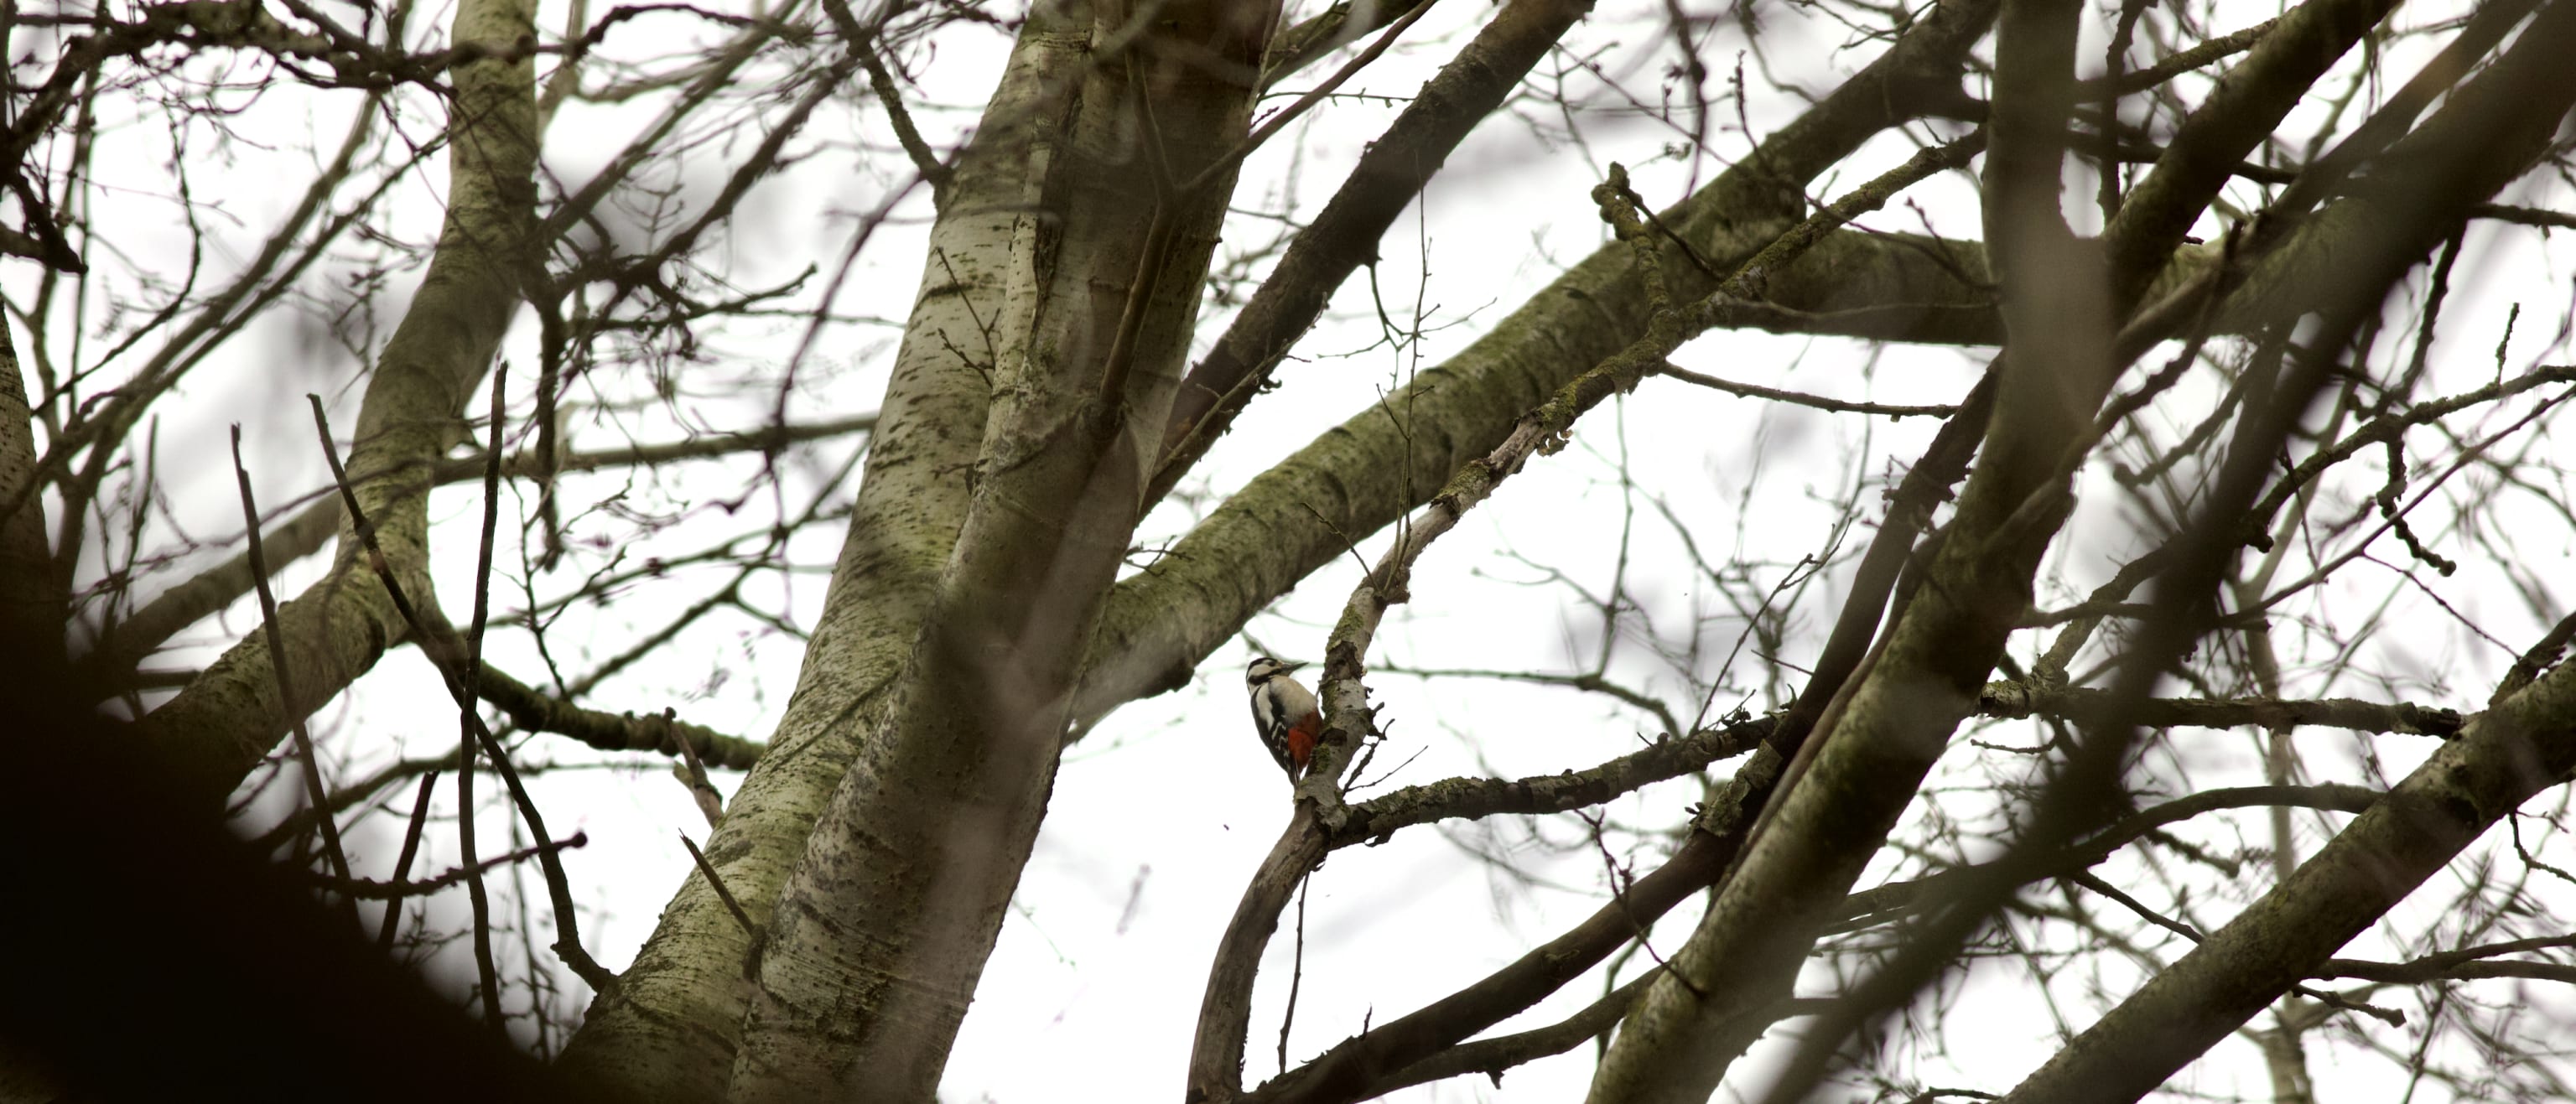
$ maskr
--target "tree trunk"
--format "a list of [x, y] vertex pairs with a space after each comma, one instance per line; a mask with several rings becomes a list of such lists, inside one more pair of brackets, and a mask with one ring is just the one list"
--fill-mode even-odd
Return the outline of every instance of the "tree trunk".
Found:
[[1121, 52], [1100, 48], [1133, 31], [1122, 5], [1103, 5], [1091, 24], [1091, 55], [1067, 115], [1034, 143], [1025, 171], [1046, 197], [1016, 228], [1008, 256], [1012, 293], [991, 334], [995, 388], [966, 520], [888, 714], [841, 783], [779, 899], [730, 1092], [733, 1101], [930, 1100], [1033, 843], [1067, 729], [1073, 686], [1103, 599], [1126, 550], [1201, 299], [1201, 286], [1233, 181], [1232, 151], [1245, 139], [1260, 59], [1277, 9], [1211, 0], [1154, 9], [1152, 25]]
[[[0, 324], [0, 639], [22, 640], [45, 650], [31, 659], [58, 670], [64, 662], [62, 629], [68, 615], [66, 592], [53, 565], [44, 501], [35, 478], [39, 461], [34, 440], [34, 426], [19, 361], [5, 322]], [[29, 685], [51, 684], [44, 671], [27, 671]]]
[[[839, 569], [791, 708], [708, 851], [729, 889], [769, 931], [757, 947], [698, 878], [681, 892], [617, 993], [601, 998], [566, 1059], [647, 1099], [774, 1098], [808, 1098], [827, 1090], [900, 1100], [929, 1098], [1042, 816], [1078, 670], [1139, 512], [1141, 490], [1186, 349], [1234, 172], [1227, 156], [1245, 138], [1258, 62], [1276, 11], [1211, 2], [1163, 7], [1140, 29], [1123, 9], [1033, 14], [945, 201]], [[751, 954], [759, 954], [757, 993], [740, 985]]]

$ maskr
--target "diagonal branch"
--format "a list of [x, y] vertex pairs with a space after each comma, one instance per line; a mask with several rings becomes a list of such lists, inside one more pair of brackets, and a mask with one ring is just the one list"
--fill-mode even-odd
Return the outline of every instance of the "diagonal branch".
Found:
[[[309, 808], [314, 812], [333, 876], [344, 881], [352, 877], [350, 865], [342, 845], [336, 818], [328, 812], [325, 780], [303, 714], [296, 707], [298, 698], [291, 680], [292, 664], [281, 662], [273, 665], [280, 701], [287, 704], [295, 740], [295, 750]], [[257, 533], [258, 513], [252, 482], [240, 454], [241, 433], [237, 422], [230, 429], [231, 446], [240, 499], [249, 534], [246, 555], [250, 558], [262, 617], [263, 636], [272, 655], [284, 656], [286, 652], [278, 624], [277, 608], [267, 581], [269, 573]], [[348, 910], [349, 920], [357, 920], [354, 906]]]
[[[123, 679], [172, 636], [200, 620], [221, 611], [250, 590], [250, 559], [244, 552], [160, 593], [119, 624], [108, 641], [79, 662], [79, 675], [105, 683]], [[872, 414], [800, 424], [711, 433], [681, 440], [573, 453], [550, 467], [555, 474], [647, 467], [747, 452], [770, 453], [798, 443], [873, 431], [878, 418]], [[283, 522], [275, 522], [261, 534], [268, 555], [282, 564], [316, 552], [330, 542], [342, 517], [337, 499], [324, 492]], [[486, 458], [475, 454], [439, 459], [434, 472], [438, 486], [482, 479]], [[504, 458], [501, 474], [512, 479], [535, 478], [548, 469], [540, 452], [524, 450]]]
[[[1724, 303], [1754, 287], [1771, 268], [1792, 263], [1827, 228], [1886, 201], [1896, 190], [1950, 163], [1953, 152], [1935, 151], [1871, 182], [1776, 239], [1701, 302], [1676, 310], [1661, 261], [1662, 236], [1652, 230], [1619, 165], [1592, 196], [1635, 256], [1651, 307], [1648, 334], [1566, 385], [1553, 399], [1524, 415], [1510, 436], [1490, 453], [1461, 467], [1353, 593], [1328, 645], [1323, 696], [1328, 725], [1315, 769], [1300, 786], [1298, 809], [1291, 826], [1253, 881], [1218, 948], [1193, 1052], [1192, 1092], [1212, 1099], [1228, 1093], [1227, 1071], [1239, 1071], [1253, 975], [1288, 890], [1307, 871], [1278, 864], [1321, 861], [1323, 852], [1305, 842], [1318, 831], [1344, 839], [1381, 837], [1402, 824], [1351, 833], [1358, 811], [1341, 803], [1337, 779], [1352, 750], [1376, 736], [1360, 661], [1387, 607], [1406, 598], [1411, 567], [1428, 547], [1537, 452], [1560, 448], [1575, 419], [1610, 394], [1633, 385], [1684, 341], [1713, 325]], [[1661, 871], [1627, 892], [1580, 928], [1466, 990], [1342, 1046], [1257, 1094], [1272, 1098], [1342, 1101], [1387, 1070], [1418, 1060], [1534, 1001], [1584, 971], [1664, 910], [1723, 870], [1742, 837], [1732, 833], [1695, 836]], [[1882, 531], [1819, 669], [1848, 670], [1877, 620], [1877, 610], [1916, 525], [1930, 513], [1935, 488], [1955, 479], [1984, 414], [1989, 385], [1981, 381], [1965, 408], [1976, 413], [1945, 424], [1927, 461], [1898, 494], [1898, 517]], [[1827, 674], [1766, 734], [1766, 757], [1739, 775], [1735, 809], [1754, 806], [1839, 676]], [[1563, 797], [1589, 793], [1568, 784]], [[1468, 796], [1481, 789], [1460, 780]]]
[[[1473, 345], [1386, 400], [1443, 432], [1416, 439], [1397, 432], [1378, 409], [1365, 411], [1249, 483], [1146, 571], [1119, 584], [1106, 611], [1075, 711], [1079, 726], [1138, 696], [1186, 686], [1196, 664], [1296, 581], [1344, 552], [1336, 533], [1369, 534], [1391, 523], [1470, 460], [1493, 449], [1528, 409], [1644, 332], [1643, 293], [1624, 247], [1605, 247], [1577, 264]], [[1799, 186], [1844, 158], [1874, 135], [1913, 116], [1931, 90], [1956, 89], [1961, 59], [1981, 36], [1996, 7], [1992, 0], [1939, 4], [1869, 65], [1797, 120], [1766, 137], [1759, 156], [1741, 163], [1659, 218], [1716, 263], [1733, 265], [1773, 241], [1804, 204]], [[1919, 273], [1980, 302], [1987, 292], [1958, 284], [1947, 247], [1918, 240], [1879, 250], [1875, 240], [1854, 233], [1817, 243], [1817, 264], [1838, 272], [1862, 261], [1850, 251], [1868, 249], [1891, 278]], [[1991, 310], [1946, 311], [1936, 303], [1900, 308], [1878, 324], [1884, 335], [1923, 337], [1971, 314], [1969, 329], [1990, 335]], [[1715, 282], [1688, 269], [1674, 273], [1676, 295], [1704, 296]], [[1773, 272], [1775, 295], [1791, 273]]]
[[1200, 363], [1185, 377], [1162, 431], [1158, 466], [1145, 493], [1147, 503], [1161, 500], [1228, 427], [1269, 378], [1271, 370], [1319, 316], [1330, 296], [1358, 265], [1375, 262], [1377, 242], [1464, 137], [1502, 102], [1540, 57], [1592, 6], [1589, 0], [1515, 0], [1502, 9], [1421, 91], [1364, 155], [1316, 219], [1297, 235], [1276, 267]]
[[[427, 275], [368, 380], [348, 466], [362, 474], [353, 488], [389, 558], [385, 566], [428, 594], [427, 495], [433, 471], [520, 302], [521, 255], [533, 224], [535, 141], [533, 68], [528, 58], [475, 60], [457, 67], [450, 125], [451, 185], [445, 225]], [[277, 699], [273, 653], [256, 637], [234, 644], [206, 673], [145, 719], [142, 727], [179, 772], [211, 801], [230, 791], [286, 732], [289, 706]], [[304, 709], [335, 694], [368, 669], [408, 629], [382, 589], [366, 581], [354, 531], [343, 528], [337, 561], [325, 578], [279, 609]], [[534, 41], [530, 5], [518, 0], [475, 0], [458, 6], [451, 37], [456, 42]]]
[[[317, 430], [345, 506], [387, 598], [439, 672], [458, 709], [467, 740], [459, 755], [460, 797], [468, 794], [462, 781], [471, 774], [470, 748], [477, 747], [491, 760], [531, 833], [541, 841], [550, 839], [542, 817], [506, 750], [491, 733], [475, 706], [479, 642], [460, 649], [445, 621], [430, 622], [437, 610], [413, 605], [390, 565], [358, 494], [336, 453], [326, 415], [319, 396], [307, 394]], [[557, 939], [552, 948], [568, 967], [596, 990], [613, 989], [616, 977], [589, 957], [579, 938], [577, 917], [561, 862], [552, 850], [539, 852], [555, 912]], [[469, 886], [478, 884], [470, 849], [466, 852]], [[473, 813], [470, 801], [461, 803], [460, 817], [470, 821]], [[500, 1026], [495, 1004], [493, 1026]], [[487, 987], [492, 971], [485, 969]]]
[[[2012, 1092], [2007, 1100], [2135, 1099], [2274, 999], [2528, 797], [2558, 782], [2576, 763], [2576, 676], [2561, 668], [2500, 700], [2278, 886], [2184, 958], [2159, 974]], [[2375, 229], [2350, 244], [2339, 285], [2342, 307], [2323, 320], [2309, 360], [2323, 365], [2376, 310], [2383, 290], [2465, 219], [2468, 208], [2518, 176], [2547, 146], [2576, 100], [2576, 75], [2563, 62], [2576, 48], [2576, 4], [2561, 1], [2540, 12], [2511, 49], [2391, 152], [2356, 195], [2387, 215]], [[2142, 630], [2118, 690], [2138, 699], [2189, 640], [2184, 614]], [[2230, 463], [2214, 501], [2219, 508], [2252, 500], [2251, 485], [2297, 411], [2266, 418], [2269, 437], [2241, 443], [2251, 459]], [[2196, 572], [2159, 582], [2159, 602], [2193, 609], [2214, 584], [2220, 549], [2199, 548], [2182, 557]], [[2108, 748], [2131, 733], [2119, 725], [2099, 741]], [[2307, 370], [2297, 386], [2322, 385], [2320, 367]], [[2203, 544], [2225, 541], [2230, 535], [2203, 534]]]
[[2061, 502], [2066, 481], [2057, 468], [2066, 444], [2084, 430], [2112, 381], [2109, 313], [2099, 258], [2067, 228], [2058, 207], [2065, 118], [2071, 105], [2078, 5], [2051, 0], [2007, 3], [1997, 29], [1995, 90], [1985, 173], [1987, 238], [2002, 277], [2009, 352], [1998, 360], [1995, 406], [1982, 457], [1914, 594], [1859, 672], [1824, 710], [1800, 755], [1804, 769], [1770, 801], [1709, 911], [1629, 1018], [1594, 1076], [1594, 1100], [1703, 1101], [1761, 1031], [1751, 1012], [1787, 994], [1821, 923], [1876, 853], [1940, 751], [1948, 731], [1969, 712], [2029, 596], [2033, 574], [2063, 509], [2042, 508], [2028, 524], [2017, 524], [2024, 501]]
[[313, 884], [359, 900], [399, 901], [407, 898], [427, 896], [462, 883], [470, 877], [512, 865], [551, 851], [584, 847], [588, 841], [586, 833], [577, 830], [573, 835], [562, 840], [538, 843], [481, 861], [469, 867], [460, 867], [429, 878], [416, 881], [381, 881], [359, 878], [313, 878]]

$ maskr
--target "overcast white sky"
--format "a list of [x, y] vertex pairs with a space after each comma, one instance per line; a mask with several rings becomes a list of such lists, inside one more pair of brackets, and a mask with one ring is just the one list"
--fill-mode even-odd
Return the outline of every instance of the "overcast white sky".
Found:
[[[1702, 557], [1750, 566], [1736, 585], [1756, 597], [1823, 550], [1861, 482], [1910, 465], [1934, 426], [1761, 406], [1660, 378], [1580, 424], [1576, 444], [1528, 469], [1424, 560], [1411, 602], [1379, 638], [1379, 666], [1576, 672], [1602, 647], [1581, 593], [1607, 594], [1628, 525], [1624, 592], [1634, 621], [1611, 648], [1611, 671], [1686, 719], [1701, 704], [1647, 637], [1698, 636], [1702, 681], [1744, 630], [1723, 597], [1692, 566], [1659, 498]], [[1127, 707], [1067, 756], [1034, 858], [951, 1061], [943, 1098], [993, 1101], [1134, 1100], [1176, 1097], [1213, 943], [1289, 812], [1287, 789], [1247, 726], [1239, 673], [1253, 646], [1236, 643], [1212, 655], [1189, 690]], [[1568, 142], [1562, 115], [1531, 101], [1524, 120], [1491, 119], [1383, 243], [1375, 294], [1391, 314], [1423, 322], [1417, 346], [1371, 348], [1379, 333], [1365, 272], [1206, 463], [1195, 492], [1153, 514], [1141, 546], [1186, 532], [1198, 512], [1319, 433], [1462, 346], [1606, 236], [1585, 194], [1609, 160], [1670, 203], [1746, 147], [1729, 103], [1712, 120], [1714, 159], [1667, 157], [1681, 135], [1638, 110], [1615, 109], [1590, 77]], [[1336, 854], [1307, 902], [1291, 1063], [1450, 991], [1587, 915], [1604, 901], [1604, 859], [1574, 819], [1407, 831], [1385, 846]], [[240, 421], [264, 502], [272, 507], [324, 479], [300, 402], [315, 389], [353, 424], [360, 364], [281, 318], [194, 382], [160, 427], [164, 479], [182, 526], [200, 538], [238, 528], [221, 440]], [[1654, 735], [1653, 718], [1600, 697], [1498, 681], [1381, 674], [1372, 679], [1393, 737], [1377, 766], [1393, 785], [1462, 774], [1509, 776], [1589, 767]], [[550, 773], [534, 785], [558, 834], [587, 831], [590, 844], [567, 857], [592, 952], [622, 969], [689, 866], [675, 835], [706, 827], [663, 764], [555, 738], [524, 744], [523, 758], [606, 769]], [[807, 143], [812, 156], [763, 185], [712, 264], [742, 285], [832, 264], [847, 228], [902, 168], [883, 148], [881, 119], [843, 115]], [[747, 616], [719, 616], [608, 685], [595, 703], [640, 712], [676, 707], [682, 717], [723, 731], [765, 739], [795, 683], [796, 642]], [[1990, 350], [1864, 349], [1850, 342], [1715, 333], [1674, 359], [1737, 380], [1902, 404], [1954, 401]], [[2507, 308], [2524, 307], [2508, 362], [2515, 368], [2561, 357], [2567, 267], [2473, 232], [2427, 392], [2449, 394], [2487, 381]], [[2389, 601], [2398, 630], [2363, 644], [2359, 670], [2406, 670], [2413, 700], [2465, 709], [2478, 705], [2509, 657], [2384, 568], [2355, 566], [2351, 580], [2312, 597], [2298, 612], [2344, 624]], [[337, 138], [356, 97], [350, 92], [272, 94], [236, 124], [276, 147], [192, 148], [207, 231], [240, 255], [294, 194], [268, 183], [310, 173], [302, 141]], [[706, 359], [683, 368], [680, 396], [574, 423], [576, 448], [749, 427], [767, 418], [773, 393], [760, 384], [795, 348], [795, 323], [738, 324], [701, 333]], [[2056, 1021], [2012, 959], [1985, 965], [1949, 1015], [1951, 1057], [1921, 1071], [1922, 1084], [2004, 1091], [2055, 1049]], [[435, 754], [455, 739], [436, 676], [401, 651], [325, 713], [326, 749], [353, 775], [396, 757]], [[1295, 127], [1246, 166], [1237, 205], [1311, 214], [1399, 104], [1351, 97]], [[115, 244], [135, 258], [184, 254], [166, 134], [147, 118], [110, 127], [110, 162], [131, 172], [99, 195]], [[796, 421], [874, 409], [896, 330], [862, 323], [829, 328], [788, 408]], [[577, 670], [722, 584], [718, 571], [679, 571], [663, 584], [561, 622], [555, 657]], [[2042, 606], [2062, 605], [2134, 553], [2134, 510], [2097, 470], [2049, 568], [2078, 591], [2042, 591]], [[1837, 52], [1843, 29], [1779, 5], [1762, 6], [1770, 71], [1818, 93], [1876, 54], [1877, 46]], [[969, 120], [996, 77], [1004, 39], [989, 30], [942, 37], [924, 89], [944, 105], [923, 119], [936, 142]], [[837, 304], [843, 314], [900, 318], [920, 278], [924, 223], [881, 230]], [[1319, 572], [1251, 626], [1263, 649], [1311, 660], [1361, 568], [1345, 558]], [[561, 181], [582, 181], [650, 117], [652, 104], [566, 105], [547, 137], [546, 165]], [[1590, 1048], [1536, 1064], [1400, 1094], [1402, 1100], [1576, 1100], [1589, 1080]], [[1453, 0], [1348, 91], [1409, 95], [1489, 6]], [[2547, 622], [2474, 557], [2451, 579], [2423, 578], [2465, 618], [2518, 648]], [[2176, 731], [2153, 768], [2193, 786], [2246, 784], [2261, 778], [2257, 744], [2244, 732]], [[1602, 810], [1620, 861], [1650, 870], [1698, 787], [1678, 780]], [[567, 480], [567, 501], [622, 488], [640, 511], [739, 493], [743, 465], [702, 464], [637, 477]], [[2397, 1099], [2386, 1059], [2328, 1035], [2311, 1039], [2319, 1100]], [[1614, 8], [1577, 32], [1650, 98], [1673, 50]], [[2331, 732], [2301, 742], [2317, 780], [2362, 780], [2364, 752], [2395, 777], [2432, 745]], [[753, 600], [809, 627], [839, 538], [836, 527], [799, 540], [790, 559], [818, 570], [759, 578]], [[1942, 177], [1869, 225], [1977, 233], [1973, 180]], [[471, 594], [475, 487], [439, 491], [432, 514], [444, 522], [438, 578], [451, 606]], [[1284, 927], [1263, 975], [1247, 1077], [1273, 1074], [1293, 937]], [[628, 553], [672, 555], [767, 523], [765, 497], [739, 517], [707, 510]], [[2178, 1087], [2184, 1093], [2262, 1093], [2253, 1047], [2224, 1043]], [[642, 18], [610, 37], [603, 56], [644, 60], [706, 37], [667, 17]], [[1993, 763], [1974, 752], [1943, 765], [1946, 816], [1982, 814]], [[709, 141], [665, 179], [705, 197], [753, 136]], [[1803, 664], [1840, 595], [1832, 574], [1794, 610], [1784, 660]], [[1712, 714], [1782, 705], [1747, 644]], [[2268, 846], [2259, 816], [2204, 818], [2180, 833], [2218, 851]], [[858, 447], [833, 440], [787, 462], [789, 511]], [[257, 621], [248, 602], [154, 667], [196, 666]], [[2563, 520], [2535, 515], [2527, 566], [2542, 579], [2563, 571], [2571, 540]], [[400, 841], [395, 818], [373, 817], [352, 830], [360, 864], [380, 874]], [[434, 193], [409, 187], [383, 230], [425, 240], [438, 218]], [[1836, 194], [1913, 151], [1883, 138], [1815, 190]], [[2204, 877], [2198, 921], [2213, 927], [2261, 884]], [[1755, 132], [1768, 132], [1804, 104], [1767, 88], [1748, 57]], [[2301, 692], [2390, 700], [2373, 681], [2317, 673], [2301, 652]], [[2213, 375], [2196, 372], [2161, 405], [2186, 429], [2217, 393]], [[534, 319], [523, 311], [510, 343], [513, 394], [528, 393], [536, 364]], [[1601, 993], [1597, 974], [1499, 1030], [1552, 1022]], [[1742, 30], [1710, 26], [1709, 93], [1724, 95]], [[496, 665], [532, 676], [543, 662], [521, 632], [490, 643]], [[2090, 978], [2058, 980], [2068, 1024], [2091, 1021]], [[378, 308], [387, 333], [419, 273], [393, 272]], [[1274, 220], [1239, 217], [1225, 242], [1249, 249], [1276, 233]], [[432, 963], [461, 994], [473, 974], [461, 943]], [[2438, 914], [2451, 888], [2437, 880], [2394, 919]], [[2115, 996], [2134, 982], [2134, 963], [2102, 962], [2099, 983]], [[1963, 729], [1959, 738], [2029, 745], [2028, 728]], [[2564, 207], [2565, 188], [2526, 185], [2511, 199]], [[1657, 928], [1659, 950], [1688, 933], [1694, 904]], [[2071, 212], [2088, 221], [2089, 175], [2070, 170]], [[315, 579], [320, 558], [287, 566], [282, 593]], [[414, 96], [409, 131], [426, 138], [440, 121]], [[415, 871], [442, 870], [455, 856], [433, 839]], [[1876, 482], [1858, 492], [1863, 528], [1880, 516]], [[2419, 46], [2392, 50], [2386, 71], [2402, 81]], [[30, 285], [24, 263], [0, 269], [14, 300]], [[2261, 20], [2272, 5], [2246, 5], [2221, 31]], [[439, 900], [433, 922], [454, 926], [460, 895]], [[483, 839], [505, 830], [498, 806], [484, 809]], [[570, 588], [578, 571], [542, 577], [546, 593]], [[624, 538], [610, 518], [574, 532]], [[2140, 944], [2168, 962], [2179, 940]], [[544, 4], [540, 23], [560, 26], [560, 2]]]

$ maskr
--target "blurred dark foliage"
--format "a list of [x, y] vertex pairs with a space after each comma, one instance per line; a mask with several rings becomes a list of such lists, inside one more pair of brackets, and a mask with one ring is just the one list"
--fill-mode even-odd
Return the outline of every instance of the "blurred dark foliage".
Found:
[[62, 1101], [582, 1101], [600, 1098], [568, 1084], [376, 950], [370, 939], [316, 899], [308, 876], [269, 862], [224, 830], [218, 810], [184, 800], [126, 725], [94, 715], [24, 640], [0, 636], [0, 746], [8, 751], [0, 795], [0, 1040], [0, 1082], [23, 1084], [31, 1071], [60, 1091]]

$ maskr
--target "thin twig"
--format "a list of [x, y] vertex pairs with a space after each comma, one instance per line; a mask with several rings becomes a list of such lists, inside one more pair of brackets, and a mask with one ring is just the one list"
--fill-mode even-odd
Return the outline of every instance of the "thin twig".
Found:
[[[955, 170], [941, 160], [922, 137], [902, 102], [900, 93], [891, 74], [877, 56], [871, 43], [861, 40], [852, 42], [846, 47], [855, 53], [868, 74], [871, 88], [886, 111], [899, 143], [932, 190], [934, 211], [944, 206]], [[847, 10], [845, 3], [831, 3], [826, 6], [837, 22]]]
[[699, 848], [683, 831], [679, 835], [698, 869], [707, 880], [725, 906], [745, 932], [756, 937], [761, 934], [757, 925], [753, 922]]
[[1911, 416], [1949, 417], [1960, 409], [1954, 404], [1904, 405], [1843, 400], [1737, 382], [1682, 369], [1667, 362], [1655, 367], [1656, 374], [1743, 397], [1764, 399], [1828, 411], [1888, 416], [1899, 419]]
[[1200, 171], [1177, 189], [1179, 197], [1192, 197], [1223, 174], [1228, 172], [1311, 107], [1327, 98], [1349, 79], [1374, 61], [1431, 8], [1436, 0], [1423, 0], [1390, 26], [1373, 42], [1324, 81], [1269, 119], [1224, 155]]
[[[429, 879], [414, 882], [361, 879], [332, 880], [328, 883], [331, 888], [355, 898], [396, 902], [409, 897], [425, 896], [480, 876], [484, 872], [498, 869], [559, 849], [584, 847], [588, 842], [586, 833], [577, 830], [571, 837], [558, 841], [536, 843], [469, 866], [461, 866]], [[388, 903], [389, 912], [399, 905]]]
[[1279, 1033], [1277, 1054], [1280, 1072], [1284, 1075], [1287, 1070], [1287, 1050], [1302, 981], [1302, 966], [1306, 913], [1307, 891], [1311, 884], [1312, 870], [1299, 883], [1292, 963], [1291, 984]]
[[[432, 630], [406, 595], [384, 555], [335, 449], [327, 416], [318, 395], [307, 394], [329, 467], [355, 530], [368, 551], [370, 562], [425, 654], [440, 671], [452, 695], [463, 702], [472, 700], [461, 679], [451, 640]], [[577, 917], [561, 865], [552, 850], [540, 854], [554, 908], [558, 934], [551, 949], [595, 991], [614, 987], [617, 977], [593, 960], [579, 942]], [[548, 839], [543, 820], [502, 746], [491, 734], [476, 711], [463, 711], [485, 754], [492, 759], [536, 839]]]
[[473, 749], [480, 724], [478, 685], [480, 680], [481, 644], [489, 610], [489, 585], [497, 512], [497, 487], [503, 446], [504, 388], [508, 366], [507, 361], [497, 364], [491, 382], [490, 440], [484, 474], [485, 500], [475, 581], [474, 613], [468, 630], [463, 687], [458, 703], [460, 712], [459, 831], [463, 862], [475, 913], [474, 943], [483, 982], [487, 1018], [496, 1025], [502, 1021], [495, 966], [490, 962], [488, 896], [474, 850], [475, 812], [469, 789], [474, 768]]
[[719, 827], [724, 816], [722, 796], [713, 786], [698, 753], [688, 738], [673, 731], [676, 710], [666, 708], [658, 718], [663, 734], [679, 746], [682, 761], [676, 771], [688, 789], [710, 828]]
[[[467, 883], [473, 918], [472, 941], [486, 1023], [496, 1030], [504, 1030], [504, 1013], [499, 1000], [499, 982], [490, 942], [490, 902], [478, 862], [472, 785], [476, 743], [472, 729], [478, 721], [468, 698], [461, 710], [457, 786], [458, 814], [457, 835], [462, 867], [467, 873]], [[379, 570], [383, 570], [381, 556], [376, 557]]]
[[[424, 774], [420, 781], [398, 860], [391, 876], [396, 882], [406, 877], [418, 851], [439, 771], [434, 768]], [[379, 953], [390, 955], [402, 910], [398, 902], [389, 902], [382, 917], [378, 940]]]
[[[321, 814], [315, 818], [333, 876], [345, 882], [352, 877], [335, 819], [327, 813], [327, 795], [310, 732], [293, 686], [277, 604], [268, 582], [268, 570], [259, 535], [259, 518], [251, 481], [242, 459], [240, 426], [235, 422], [230, 431], [232, 453], [248, 537], [247, 550], [263, 620], [263, 629], [283, 710], [291, 722], [307, 800]], [[344, 908], [353, 926], [359, 921], [354, 900], [343, 897]]]

